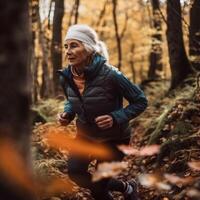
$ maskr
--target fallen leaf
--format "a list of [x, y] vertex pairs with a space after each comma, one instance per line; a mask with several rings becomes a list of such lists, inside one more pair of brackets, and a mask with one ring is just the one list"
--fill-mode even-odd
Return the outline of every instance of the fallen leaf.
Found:
[[124, 153], [124, 154], [129, 155], [139, 155], [139, 150], [132, 147], [128, 145], [118, 145], [118, 149]]
[[188, 196], [192, 198], [200, 198], [200, 194], [199, 190], [195, 189], [190, 189], [189, 191], [188, 189], [187, 196]]
[[139, 149], [136, 149], [128, 145], [119, 145], [118, 148], [120, 150], [125, 154], [128, 155], [143, 156], [151, 156], [155, 154], [159, 153], [160, 149], [160, 145], [149, 145]]
[[170, 174], [164, 174], [165, 179], [171, 183], [174, 184], [178, 185], [179, 184], [186, 185], [194, 181], [194, 178], [191, 177], [183, 178]]
[[92, 181], [95, 182], [100, 180], [104, 178], [114, 177], [115, 176], [119, 174], [122, 170], [128, 167], [128, 163], [126, 162], [113, 162], [109, 163], [105, 162], [106, 163], [100, 163], [97, 168], [97, 169], [94, 173], [92, 177]]
[[199, 172], [200, 168], [200, 161], [194, 161], [192, 162], [188, 162], [188, 166], [192, 169], [194, 170], [198, 170]]
[[142, 156], [151, 156], [155, 154], [159, 153], [160, 149], [160, 145], [148, 145], [150, 146], [146, 146], [141, 149], [139, 155]]
[[140, 175], [139, 175], [138, 179], [141, 185], [145, 186], [146, 187], [152, 187], [162, 190], [170, 190], [171, 188], [172, 187], [168, 184], [164, 182], [163, 177], [159, 176], [161, 175], [155, 174], [142, 174]]

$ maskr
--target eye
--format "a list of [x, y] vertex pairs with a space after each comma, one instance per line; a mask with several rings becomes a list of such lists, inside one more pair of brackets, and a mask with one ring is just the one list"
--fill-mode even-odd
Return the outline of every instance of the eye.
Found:
[[67, 49], [72, 49], [76, 48], [80, 46], [78, 43], [72, 42], [73, 43], [65, 44], [64, 43], [64, 47], [67, 51]]
[[71, 44], [71, 48], [75, 48], [79, 46], [77, 45], [79, 44], [73, 43]]

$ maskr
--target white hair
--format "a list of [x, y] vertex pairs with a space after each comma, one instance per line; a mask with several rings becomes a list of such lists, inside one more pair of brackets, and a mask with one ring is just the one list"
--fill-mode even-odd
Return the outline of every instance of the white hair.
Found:
[[109, 57], [107, 48], [104, 42], [99, 40], [96, 31], [87, 25], [81, 24], [77, 24], [75, 25], [70, 26], [65, 37], [65, 40], [71, 39], [75, 39], [78, 40], [82, 42], [87, 52], [96, 52], [105, 57], [108, 62]]

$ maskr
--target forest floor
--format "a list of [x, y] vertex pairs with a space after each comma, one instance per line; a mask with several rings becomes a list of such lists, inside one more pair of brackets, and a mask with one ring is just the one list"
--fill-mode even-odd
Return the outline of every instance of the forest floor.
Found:
[[[126, 180], [134, 178], [139, 182], [139, 191], [141, 200], [175, 200], [200, 199], [200, 88], [197, 87], [198, 83], [195, 77], [190, 77], [177, 89], [168, 93], [169, 81], [162, 81], [150, 82], [143, 88], [149, 100], [149, 106], [145, 112], [131, 122], [133, 130], [133, 135], [131, 141], [132, 148], [140, 150], [148, 145], [158, 144], [160, 149], [158, 153], [153, 155], [147, 153], [142, 155], [131, 153], [125, 156], [124, 161], [128, 163], [128, 167], [122, 170], [118, 177], [119, 179]], [[49, 147], [44, 141], [43, 135], [48, 131], [55, 132], [65, 132], [73, 136], [75, 132], [75, 127], [73, 123], [67, 127], [62, 127], [55, 122], [47, 122], [47, 123], [35, 125], [33, 130], [32, 149], [36, 176], [48, 180], [48, 177], [58, 177], [67, 178], [67, 162], [68, 152], [62, 149], [56, 150]], [[40, 199], [58, 200], [77, 199], [83, 199], [88, 200], [92, 199], [88, 190], [78, 187], [74, 184], [75, 198], [65, 193], [44, 196]], [[48, 115], [51, 119], [55, 119], [58, 111], [52, 108], [57, 107], [61, 110], [61, 103], [51, 101], [37, 107], [42, 111], [44, 115]], [[124, 198], [118, 193], [113, 193], [115, 199], [121, 200]]]

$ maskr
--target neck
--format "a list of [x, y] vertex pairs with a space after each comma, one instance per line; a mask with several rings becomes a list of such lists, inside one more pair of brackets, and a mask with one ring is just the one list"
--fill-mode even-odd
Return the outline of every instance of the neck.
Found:
[[85, 62], [82, 63], [78, 65], [74, 65], [73, 67], [76, 73], [79, 75], [83, 74], [84, 70], [87, 65], [89, 65], [90, 61], [91, 63], [92, 55], [88, 56], [88, 57]]
[[84, 68], [86, 67], [82, 66], [81, 67], [79, 66], [74, 66], [74, 70], [78, 76], [82, 75], [84, 71]]

